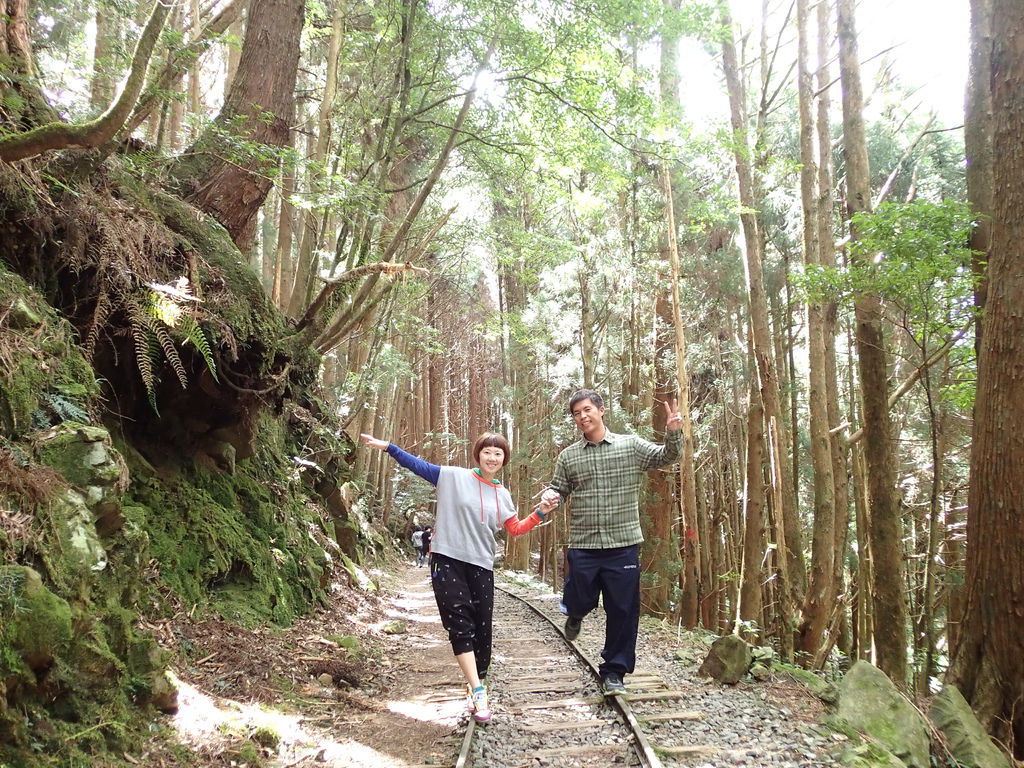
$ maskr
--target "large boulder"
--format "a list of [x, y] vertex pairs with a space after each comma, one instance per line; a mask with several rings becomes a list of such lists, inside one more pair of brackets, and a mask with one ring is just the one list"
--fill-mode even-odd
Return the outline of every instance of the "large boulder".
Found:
[[964, 768], [1011, 768], [1008, 757], [1000, 751], [978, 721], [970, 706], [956, 687], [947, 684], [932, 701], [929, 715], [932, 722], [943, 734], [947, 745], [958, 765]]
[[929, 727], [925, 719], [904, 695], [900, 693], [886, 675], [866, 661], [857, 661], [843, 679], [839, 687], [838, 715], [854, 728], [875, 740], [892, 753], [909, 768], [928, 768], [930, 764], [929, 753], [930, 748]]
[[751, 665], [752, 657], [750, 646], [736, 635], [729, 635], [718, 638], [713, 643], [706, 658], [699, 669], [700, 674], [709, 676], [720, 682], [727, 684], [735, 684], [746, 674]]

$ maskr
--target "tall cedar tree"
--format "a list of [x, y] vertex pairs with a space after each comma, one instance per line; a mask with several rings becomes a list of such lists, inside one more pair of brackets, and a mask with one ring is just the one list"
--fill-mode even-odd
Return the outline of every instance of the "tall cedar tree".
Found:
[[[258, 211], [271, 188], [275, 160], [266, 156], [265, 147], [279, 148], [287, 145], [294, 112], [294, 93], [297, 75], [305, 7], [303, 0], [252, 0], [237, 72], [221, 111], [215, 120], [184, 155], [174, 173], [186, 184], [191, 201], [218, 220], [243, 251], [252, 243]], [[239, 157], [225, 137], [231, 137], [231, 144], [239, 137], [253, 144], [251, 157]]]
[[[1024, 191], [1024, 81], [1024, 21], [1017, 0], [973, 0], [972, 16], [976, 24], [991, 11], [990, 72], [974, 72], [971, 80], [991, 82], [991, 155], [1000, 159], [992, 168], [991, 245], [987, 254], [987, 291], [974, 420], [967, 530], [967, 606], [948, 679], [959, 687], [991, 734], [1013, 745], [1016, 758], [1024, 758], [1024, 635], [1019, 631], [1024, 613], [1024, 517], [1020, 514], [1024, 491], [1024, 386], [1024, 259], [1019, 245], [1024, 239], [1024, 221], [1020, 214]], [[969, 114], [971, 122], [982, 116]]]
[[[907, 613], [902, 571], [902, 539], [898, 507], [895, 494], [895, 461], [888, 401], [888, 368], [883, 328], [881, 298], [876, 294], [864, 292], [855, 296], [856, 343], [863, 404], [864, 453], [867, 467], [869, 500], [868, 525], [874, 576], [870, 587], [874, 622], [874, 639], [878, 666], [896, 683], [905, 683], [907, 671]], [[844, 153], [847, 176], [847, 207], [851, 218], [857, 213], [870, 210], [869, 171], [853, 0], [839, 0], [838, 11], [843, 118]], [[851, 227], [852, 240], [856, 240], [857, 232]]]

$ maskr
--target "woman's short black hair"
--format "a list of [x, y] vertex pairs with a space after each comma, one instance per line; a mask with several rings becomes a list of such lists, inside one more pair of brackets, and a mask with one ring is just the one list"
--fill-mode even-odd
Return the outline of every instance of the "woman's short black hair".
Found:
[[479, 436], [473, 444], [472, 454], [475, 462], [479, 463], [479, 455], [482, 449], [486, 447], [496, 447], [501, 449], [504, 453], [502, 465], [503, 467], [508, 464], [511, 454], [509, 443], [505, 437], [496, 433], [488, 432]]
[[568, 407], [568, 412], [571, 416], [575, 405], [584, 400], [590, 399], [596, 408], [600, 408], [604, 406], [604, 398], [597, 392], [590, 389], [579, 389], [571, 396]]

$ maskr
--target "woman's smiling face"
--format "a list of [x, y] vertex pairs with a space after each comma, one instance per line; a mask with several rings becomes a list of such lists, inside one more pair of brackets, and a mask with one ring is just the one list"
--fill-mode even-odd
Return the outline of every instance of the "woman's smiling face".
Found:
[[504, 451], [500, 448], [493, 446], [488, 446], [481, 449], [478, 456], [478, 460], [482, 471], [492, 476], [501, 470], [504, 463], [505, 455]]

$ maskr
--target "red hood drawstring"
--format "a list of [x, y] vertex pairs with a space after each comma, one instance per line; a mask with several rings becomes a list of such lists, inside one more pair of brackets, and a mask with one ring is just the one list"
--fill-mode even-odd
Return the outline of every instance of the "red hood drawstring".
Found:
[[487, 482], [494, 489], [496, 508], [496, 520], [500, 520], [500, 508], [497, 487], [492, 481], [486, 481], [477, 473], [477, 479], [482, 483], [478, 486], [479, 490], [479, 495], [481, 518], [481, 523], [485, 523], [485, 517], [484, 506], [482, 496], [482, 486], [483, 482]]

